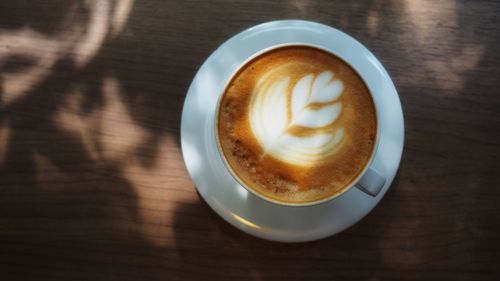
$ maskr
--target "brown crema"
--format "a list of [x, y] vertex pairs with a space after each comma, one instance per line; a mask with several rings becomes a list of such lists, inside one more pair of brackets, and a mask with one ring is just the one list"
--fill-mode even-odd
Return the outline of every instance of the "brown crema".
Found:
[[[377, 132], [377, 121], [375, 107], [370, 93], [364, 82], [352, 67], [337, 56], [317, 48], [306, 46], [288, 46], [271, 50], [260, 55], [245, 64], [234, 76], [226, 88], [220, 103], [217, 119], [217, 135], [222, 153], [227, 163], [233, 172], [247, 187], [268, 198], [286, 203], [309, 203], [333, 196], [348, 188], [364, 169], [371, 157]], [[306, 166], [285, 161], [269, 154], [263, 141], [257, 138], [250, 119], [251, 103], [260, 82], [264, 78], [269, 80], [274, 70], [290, 63], [299, 67], [288, 67], [291, 73], [285, 73], [289, 78], [290, 83], [285, 92], [287, 103], [287, 117], [290, 122], [293, 87], [298, 80], [308, 75], [318, 75], [327, 71], [333, 72], [333, 79], [340, 81], [343, 86], [341, 94], [335, 101], [341, 105], [340, 115], [330, 124], [313, 128], [300, 125], [293, 125], [286, 131], [290, 136], [298, 138], [318, 134], [329, 134], [342, 127], [343, 135], [333, 151], [329, 151], [326, 158]], [[309, 106], [311, 110], [317, 110], [332, 103], [328, 101], [325, 105], [312, 102]], [[273, 117], [265, 122], [274, 122]]]

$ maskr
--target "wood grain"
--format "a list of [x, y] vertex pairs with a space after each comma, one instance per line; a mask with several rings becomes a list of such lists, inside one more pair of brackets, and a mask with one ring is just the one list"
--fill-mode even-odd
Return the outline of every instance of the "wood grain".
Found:
[[[500, 188], [500, 97], [500, 56], [497, 50], [500, 43], [500, 4], [495, 1], [230, 1], [26, 1], [2, 0], [0, 9], [0, 280], [379, 280], [500, 280]], [[196, 71], [208, 55], [228, 37], [254, 24], [284, 18], [297, 18], [318, 21], [344, 30], [370, 48], [386, 66], [398, 89], [404, 110], [406, 130], [405, 148], [399, 173], [389, 192], [376, 209], [359, 223], [341, 234], [316, 242], [297, 244], [272, 243], [246, 235], [223, 221], [198, 196], [183, 164], [179, 142], [180, 117], [185, 94]]]

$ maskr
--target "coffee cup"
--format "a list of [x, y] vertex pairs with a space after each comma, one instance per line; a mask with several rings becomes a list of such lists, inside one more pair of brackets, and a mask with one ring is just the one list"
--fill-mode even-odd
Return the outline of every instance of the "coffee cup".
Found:
[[380, 132], [377, 102], [364, 79], [349, 62], [331, 50], [322, 46], [302, 43], [289, 43], [274, 46], [258, 51], [242, 63], [227, 82], [219, 98], [213, 124], [219, 154], [225, 167], [236, 181], [247, 190], [262, 199], [275, 204], [286, 206], [310, 206], [333, 200], [353, 188], [357, 188], [370, 196], [377, 196], [387, 179], [371, 165], [377, 150]]

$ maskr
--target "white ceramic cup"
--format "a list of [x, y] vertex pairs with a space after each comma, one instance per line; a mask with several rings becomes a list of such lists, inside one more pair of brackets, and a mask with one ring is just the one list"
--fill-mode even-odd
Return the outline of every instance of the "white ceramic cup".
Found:
[[[225, 83], [224, 89], [220, 94], [217, 103], [213, 125], [219, 156], [220, 156], [226, 168], [234, 179], [247, 190], [258, 197], [269, 202], [280, 205], [285, 206], [299, 207], [317, 205], [337, 198], [352, 188], [357, 188], [370, 196], [376, 197], [386, 182], [386, 177], [371, 166], [378, 147], [380, 135], [380, 128], [379, 124], [380, 117], [379, 110], [380, 106], [378, 105], [373, 92], [369, 85], [357, 69], [350, 64], [348, 60], [333, 51], [323, 46], [311, 44], [299, 43], [287, 43], [272, 46], [261, 50], [255, 53], [243, 62], [230, 77]], [[256, 57], [261, 55], [274, 49], [292, 46], [308, 46], [316, 48], [331, 54], [341, 59], [348, 64], [351, 68], [355, 70], [368, 88], [373, 101], [376, 113], [377, 123], [377, 128], [374, 145], [373, 149], [368, 160], [365, 164], [362, 170], [354, 180], [340, 191], [328, 197], [309, 202], [284, 202], [266, 196], [256, 191], [242, 180], [231, 167], [224, 154], [219, 140], [218, 125], [220, 107], [223, 96], [229, 84], [240, 69]]]

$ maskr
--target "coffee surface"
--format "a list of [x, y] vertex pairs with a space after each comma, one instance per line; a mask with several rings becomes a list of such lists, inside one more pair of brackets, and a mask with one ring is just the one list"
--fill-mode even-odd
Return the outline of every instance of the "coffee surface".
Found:
[[368, 161], [373, 150], [377, 127], [376, 114], [372, 98], [367, 87], [357, 73], [346, 63], [334, 55], [316, 48], [304, 46], [292, 46], [275, 49], [258, 56], [243, 66], [232, 79], [225, 91], [219, 108], [218, 119], [218, 138], [225, 158], [233, 171], [246, 185], [262, 195], [280, 201], [294, 203], [303, 203], [320, 200], [342, 191], [351, 184], [363, 169]]

